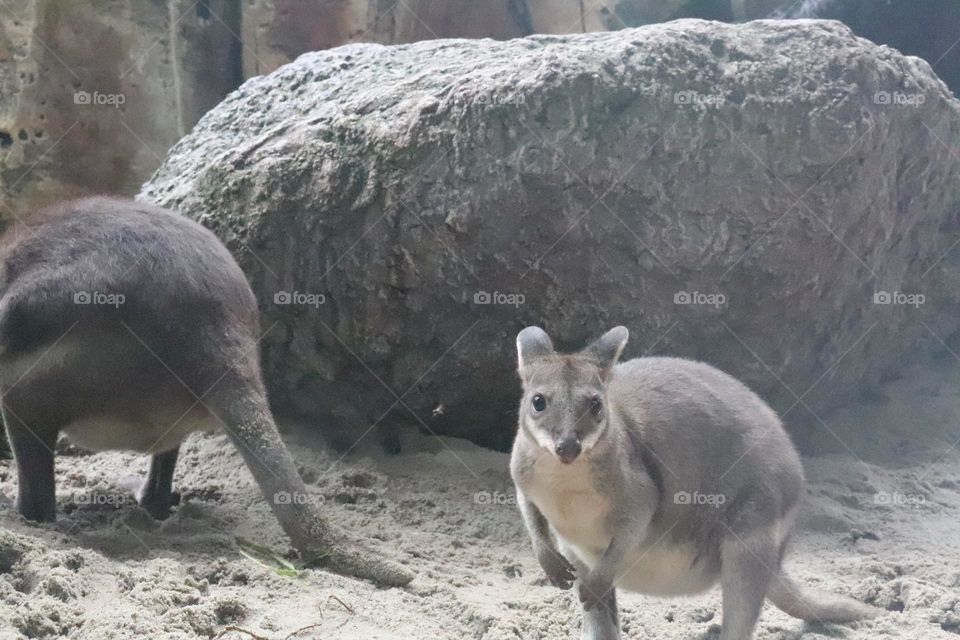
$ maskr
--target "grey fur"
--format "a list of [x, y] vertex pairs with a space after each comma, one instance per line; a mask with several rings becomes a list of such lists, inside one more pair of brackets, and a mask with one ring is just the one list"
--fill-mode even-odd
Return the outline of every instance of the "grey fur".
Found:
[[139, 496], [142, 505], [156, 518], [166, 517], [175, 498], [171, 485], [179, 444], [192, 431], [225, 427], [292, 543], [302, 551], [321, 556], [326, 567], [389, 584], [405, 584], [413, 576], [361, 548], [349, 546], [345, 537], [328, 526], [315, 506], [277, 496], [307, 491], [272, 419], [260, 371], [258, 347], [260, 327], [257, 303], [243, 273], [219, 239], [199, 224], [152, 205], [106, 198], [93, 198], [66, 203], [40, 212], [3, 235], [0, 257], [0, 392], [4, 422], [18, 468], [18, 509], [25, 518], [42, 521], [55, 520], [54, 446], [61, 431], [88, 449], [134, 449], [153, 455], [149, 476]]
[[[620, 637], [614, 590], [618, 587], [655, 595], [680, 595], [701, 592], [720, 582], [723, 590], [723, 640], [743, 640], [751, 637], [765, 596], [790, 615], [825, 622], [847, 621], [876, 615], [880, 610], [848, 598], [809, 592], [797, 586], [784, 572], [781, 565], [804, 483], [801, 461], [778, 417], [759, 397], [735, 379], [703, 363], [673, 358], [642, 358], [616, 364], [629, 332], [617, 326], [578, 354], [555, 354], [549, 336], [533, 326], [517, 335], [518, 367], [524, 390], [510, 466], [519, 505], [537, 557], [552, 584], [568, 589], [575, 580], [584, 611], [583, 639], [604, 640]], [[563, 456], [561, 444], [575, 438], [583, 452], [576, 457]]]

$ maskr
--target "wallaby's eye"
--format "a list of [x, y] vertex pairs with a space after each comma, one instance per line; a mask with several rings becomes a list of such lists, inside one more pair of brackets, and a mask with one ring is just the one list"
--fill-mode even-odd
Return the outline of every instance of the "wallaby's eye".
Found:
[[600, 415], [602, 408], [602, 403], [599, 397], [596, 396], [591, 399], [590, 404], [590, 410], [593, 415], [596, 416]]
[[540, 394], [536, 394], [532, 399], [532, 403], [534, 408], [536, 412], [542, 412], [546, 407], [546, 399]]

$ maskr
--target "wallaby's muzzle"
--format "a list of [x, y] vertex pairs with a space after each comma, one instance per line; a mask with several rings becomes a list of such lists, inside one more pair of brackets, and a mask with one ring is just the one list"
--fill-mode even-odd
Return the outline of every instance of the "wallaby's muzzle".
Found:
[[561, 440], [557, 443], [555, 450], [558, 457], [563, 463], [571, 463], [579, 456], [582, 450], [581, 442], [577, 439], [572, 437]]

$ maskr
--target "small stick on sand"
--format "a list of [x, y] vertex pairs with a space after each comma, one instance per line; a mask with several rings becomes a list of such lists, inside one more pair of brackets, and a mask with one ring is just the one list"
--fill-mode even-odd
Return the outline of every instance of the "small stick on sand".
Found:
[[267, 637], [261, 636], [242, 628], [233, 626], [226, 627], [214, 637], [214, 639], [222, 637], [225, 634], [229, 632], [236, 632], [246, 634], [255, 640], [270, 640]]
[[[288, 640], [296, 636], [305, 631], [323, 626], [324, 623], [320, 623], [314, 624], [303, 627], [292, 632], [287, 636], [286, 636], [284, 640]], [[322, 612], [321, 615], [322, 618]]]
[[333, 599], [342, 606], [349, 612], [352, 614], [356, 613], [352, 608], [335, 595], [332, 594], [328, 596], [328, 600]]

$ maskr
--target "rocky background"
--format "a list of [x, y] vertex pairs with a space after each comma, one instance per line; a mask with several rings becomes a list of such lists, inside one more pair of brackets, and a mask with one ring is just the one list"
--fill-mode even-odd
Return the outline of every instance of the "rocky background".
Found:
[[924, 0], [922, 12], [912, 0], [565, 0], [207, 0], [4, 0], [0, 6], [0, 222], [66, 196], [95, 192], [132, 195], [160, 164], [170, 146], [191, 130], [200, 117], [246, 79], [270, 72], [303, 53], [360, 41], [389, 44], [450, 37], [507, 39], [537, 33], [559, 34], [621, 29], [686, 17], [738, 21], [774, 16], [835, 18], [845, 21], [857, 34], [927, 59], [939, 75], [954, 89], [960, 84], [960, 47], [953, 46], [960, 29], [960, 6], [952, 0]]
[[390, 47], [361, 44], [306, 55], [270, 75], [247, 82], [211, 112], [175, 147], [140, 196], [200, 220], [225, 240], [249, 276], [263, 309], [266, 377], [278, 405], [315, 419], [329, 433], [342, 426], [345, 448], [375, 425], [404, 423], [506, 450], [512, 440], [517, 393], [513, 339], [522, 326], [539, 323], [565, 347], [577, 347], [618, 323], [634, 332], [626, 356], [652, 352], [698, 358], [719, 366], [756, 388], [792, 424], [820, 428], [819, 413], [855, 398], [940, 335], [949, 342], [958, 329], [956, 268], [948, 253], [956, 237], [960, 196], [960, 104], [925, 62], [858, 38], [833, 21], [765, 21], [741, 25], [685, 20], [607, 33], [492, 41], [445, 40]]
[[[627, 323], [635, 331], [628, 354], [669, 353], [707, 359], [751, 383], [799, 430], [821, 428], [821, 412], [868, 392], [926, 346], [954, 345], [957, 294], [951, 249], [957, 232], [957, 105], [949, 87], [960, 83], [960, 7], [949, 0], [871, 2], [866, 0], [403, 0], [199, 0], [80, 2], [2, 1], [0, 16], [0, 222], [62, 197], [93, 192], [132, 195], [160, 167], [142, 196], [175, 207], [215, 228], [237, 254], [258, 291], [265, 314], [264, 360], [277, 409], [317, 420], [344, 449], [372, 428], [403, 423], [505, 449], [509, 445], [517, 386], [508, 354], [514, 333], [525, 323], [544, 324], [564, 346], [575, 346], [612, 323]], [[799, 20], [742, 27], [690, 22], [632, 31], [632, 27], [690, 16], [737, 23], [759, 17], [819, 17], [842, 19], [851, 28]], [[922, 57], [928, 64], [854, 37], [854, 33]], [[351, 46], [309, 55], [275, 73], [301, 52]], [[613, 32], [565, 40], [559, 34]], [[422, 43], [392, 50], [381, 44]]]
[[[16, 467], [0, 453], [0, 640], [280, 638], [567, 638], [580, 632], [576, 596], [547, 585], [517, 514], [505, 455], [443, 432], [505, 450], [514, 430], [513, 334], [526, 323], [541, 323], [568, 348], [621, 321], [632, 328], [628, 354], [678, 354], [707, 359], [751, 383], [782, 414], [803, 450], [808, 489], [788, 567], [806, 585], [859, 598], [887, 612], [842, 629], [802, 623], [767, 607], [757, 632], [758, 640], [956, 638], [960, 631], [960, 552], [955, 529], [960, 507], [960, 330], [959, 104], [960, 8], [954, 0], [327, 0], [0, 0], [0, 222], [56, 198], [94, 191], [136, 195], [174, 206], [215, 229], [234, 251], [256, 288], [264, 316], [263, 356], [271, 391], [300, 473], [334, 525], [370, 539], [419, 575], [406, 589], [389, 589], [321, 571], [278, 572], [241, 552], [240, 537], [289, 555], [288, 542], [224, 434], [197, 434], [185, 442], [174, 482], [182, 501], [162, 524], [149, 518], [129, 491], [150, 466], [147, 457], [126, 452], [85, 453], [61, 439], [57, 458], [58, 522], [37, 527], [15, 513]], [[680, 601], [618, 594], [625, 637], [717, 637], [721, 603], [718, 590]], [[843, 20], [767, 22], [736, 26], [691, 20], [636, 29], [684, 16], [734, 22], [766, 16]], [[535, 32], [526, 40], [442, 41], [434, 36], [511, 38]], [[402, 450], [391, 456], [369, 435], [386, 425], [387, 443]]]

